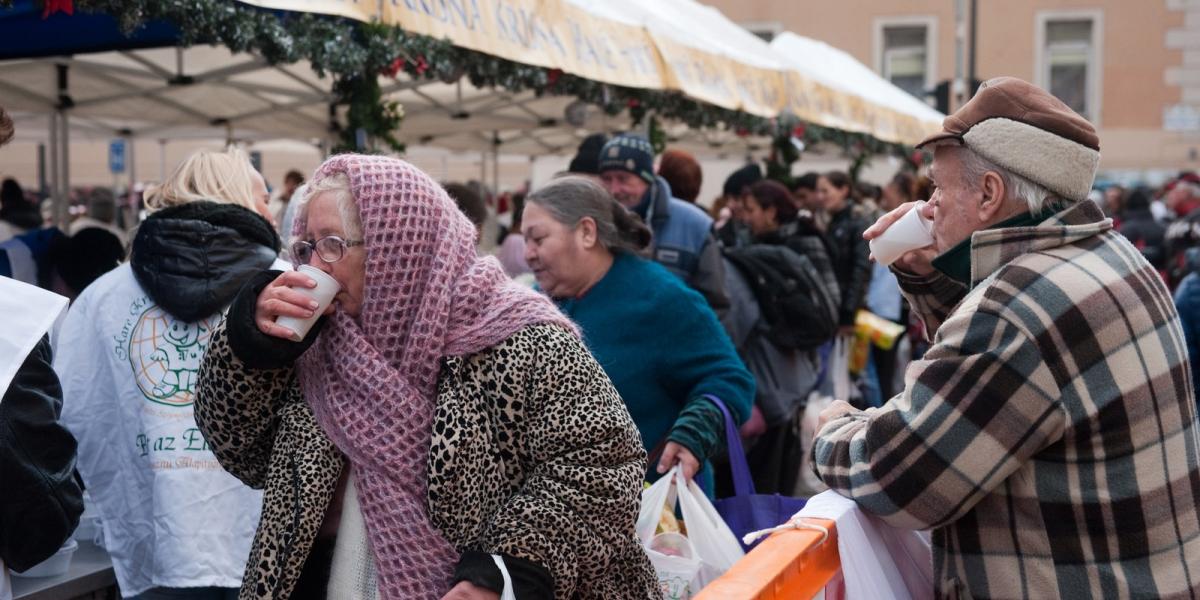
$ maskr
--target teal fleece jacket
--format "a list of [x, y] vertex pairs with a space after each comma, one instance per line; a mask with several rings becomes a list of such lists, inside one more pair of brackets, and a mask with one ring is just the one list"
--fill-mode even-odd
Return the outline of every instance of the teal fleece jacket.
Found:
[[740, 424], [749, 417], [755, 393], [755, 383], [705, 299], [660, 265], [629, 254], [618, 254], [606, 275], [581, 297], [558, 301], [560, 308], [581, 327], [587, 346], [605, 370], [628, 407], [648, 452], [667, 439], [682, 444], [704, 463], [724, 440], [724, 419], [717, 407], [703, 398], [707, 393], [722, 399]]

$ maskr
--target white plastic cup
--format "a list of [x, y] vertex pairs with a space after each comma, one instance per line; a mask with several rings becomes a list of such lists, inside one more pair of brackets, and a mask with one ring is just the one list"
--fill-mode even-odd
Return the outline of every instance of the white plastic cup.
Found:
[[64, 575], [69, 572], [71, 561], [78, 547], [78, 541], [69, 538], [66, 543], [53, 555], [22, 573], [12, 572], [13, 576], [21, 578], [33, 578], [54, 577]]
[[276, 320], [276, 324], [291, 330], [294, 334], [293, 340], [300, 341], [305, 337], [313, 325], [332, 301], [334, 297], [340, 290], [341, 286], [332, 276], [317, 268], [307, 264], [300, 266], [297, 270], [308, 276], [316, 282], [316, 288], [301, 287], [291, 287], [318, 302], [318, 306], [313, 312], [313, 316], [306, 318], [299, 318], [283, 315], [279, 316]]
[[875, 260], [883, 266], [888, 266], [907, 252], [928, 246], [934, 243], [932, 232], [932, 224], [920, 214], [925, 202], [918, 202], [914, 207], [889, 227], [879, 236], [869, 242], [871, 252]]

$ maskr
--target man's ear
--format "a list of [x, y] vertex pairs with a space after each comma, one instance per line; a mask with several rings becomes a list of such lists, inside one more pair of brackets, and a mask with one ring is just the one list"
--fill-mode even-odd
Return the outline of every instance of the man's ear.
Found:
[[980, 221], [985, 223], [992, 222], [1000, 213], [1004, 206], [1008, 191], [1003, 180], [997, 172], [989, 171], [984, 174], [980, 190], [981, 194], [978, 209], [978, 217]]

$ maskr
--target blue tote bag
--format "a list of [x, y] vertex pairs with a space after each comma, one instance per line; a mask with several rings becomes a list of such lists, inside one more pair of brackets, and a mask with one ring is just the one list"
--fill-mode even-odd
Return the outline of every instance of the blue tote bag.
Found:
[[[806, 500], [777, 494], [756, 494], [750, 471], [737, 426], [728, 408], [719, 398], [707, 394], [706, 398], [720, 408], [724, 416], [729, 460], [735, 492], [734, 496], [716, 500], [713, 505], [741, 543], [743, 536], [749, 533], [774, 527], [786, 522], [805, 505]], [[756, 543], [743, 546], [748, 552]]]

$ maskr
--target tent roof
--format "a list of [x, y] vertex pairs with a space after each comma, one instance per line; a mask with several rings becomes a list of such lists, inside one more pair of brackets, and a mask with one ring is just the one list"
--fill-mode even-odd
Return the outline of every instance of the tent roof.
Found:
[[[68, 67], [69, 94], [75, 105], [69, 112], [74, 136], [109, 138], [124, 133], [139, 137], [177, 139], [225, 137], [240, 140], [288, 139], [319, 140], [329, 137], [329, 80], [320, 78], [304, 64], [268, 66], [262, 59], [211, 45], [186, 48], [156, 48], [39, 59], [0, 61], [0, 87], [8, 111], [36, 128], [34, 115], [52, 112], [57, 104], [57, 64]], [[535, 155], [570, 153], [588, 132], [627, 128], [628, 116], [606, 117], [598, 108], [580, 103], [574, 108], [586, 115], [578, 127], [565, 123], [564, 113], [574, 98], [475, 88], [466, 82], [448, 84], [437, 81], [413, 81], [381, 78], [382, 89], [405, 108], [405, 119], [397, 137], [411, 145], [432, 145], [459, 151], [489, 149], [498, 135], [504, 152]], [[725, 132], [702, 132], [668, 124], [668, 131], [697, 153], [711, 152], [712, 143], [743, 141]], [[344, 123], [344, 109], [338, 113]]]
[[[111, 16], [85, 13], [55, 14], [44, 20], [32, 0], [19, 0], [13, 8], [0, 11], [0, 60], [0, 90], [7, 108], [21, 118], [53, 111], [59, 103], [57, 85], [59, 66], [67, 67], [69, 95], [74, 104], [69, 112], [73, 133], [110, 137], [122, 133], [155, 138], [301, 139], [311, 141], [329, 138], [331, 80], [318, 77], [306, 63], [270, 65], [262, 58], [213, 46], [175, 47], [179, 31], [167, 23], [153, 22], [126, 39]], [[644, 29], [664, 48], [666, 77], [681, 85], [700, 68], [726, 69], [730, 77], [787, 72], [854, 100], [858, 114], [842, 107], [838, 124], [855, 131], [887, 130], [872, 120], [852, 121], [867, 105], [930, 128], [938, 125], [942, 116], [873, 73], [848, 55], [819, 42], [786, 33], [771, 46], [741, 28], [713, 8], [691, 0], [661, 0], [650, 4], [633, 0], [563, 0], [567, 4], [603, 20]], [[468, 82], [412, 81], [403, 76], [397, 80], [381, 78], [382, 90], [403, 106], [407, 115], [397, 137], [411, 145], [434, 145], [454, 150], [489, 149], [498, 138], [504, 152], [533, 154], [570, 153], [587, 132], [626, 128], [628, 116], [607, 117], [598, 109], [566, 97], [473, 88]], [[704, 155], [717, 146], [762, 144], [766, 140], [738, 138], [730, 132], [699, 131], [668, 122], [667, 129], [673, 144]], [[279, 10], [296, 0], [251, 1]], [[746, 103], [763, 102], [763, 94], [742, 91]], [[569, 105], [576, 119], [569, 125], [564, 117]]]
[[877, 104], [889, 106], [896, 110], [923, 120], [938, 123], [945, 117], [941, 113], [888, 81], [846, 52], [821, 41], [801, 36], [789, 31], [776, 36], [769, 45], [773, 52], [787, 63], [789, 67], [803, 73], [813, 79], [847, 94], [856, 96]]

